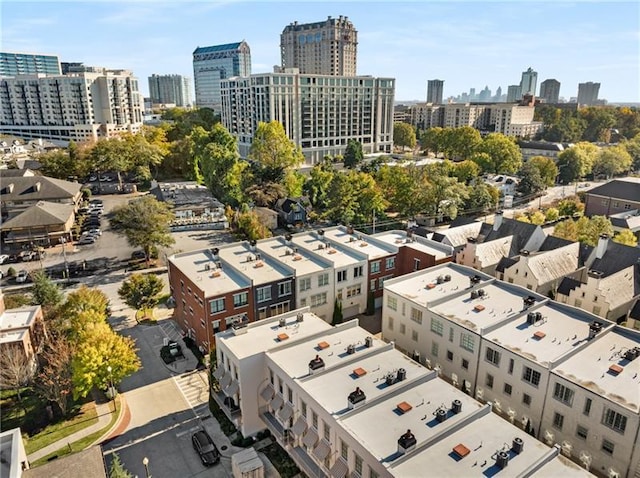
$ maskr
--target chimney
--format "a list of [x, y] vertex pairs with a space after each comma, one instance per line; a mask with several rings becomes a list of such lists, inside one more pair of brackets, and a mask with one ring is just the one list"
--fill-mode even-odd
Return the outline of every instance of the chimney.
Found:
[[496, 231], [499, 229], [502, 224], [503, 218], [503, 212], [501, 211], [496, 211], [494, 218], [493, 230]]
[[609, 238], [610, 237], [606, 234], [602, 234], [599, 238], [598, 243], [596, 247], [596, 258], [598, 259], [602, 259], [607, 249]]

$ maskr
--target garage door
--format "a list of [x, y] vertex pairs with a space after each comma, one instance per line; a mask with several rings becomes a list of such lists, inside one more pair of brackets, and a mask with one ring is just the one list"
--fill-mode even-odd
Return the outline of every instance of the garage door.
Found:
[[358, 314], [359, 309], [358, 305], [355, 305], [350, 307], [343, 309], [343, 318], [347, 319], [348, 318], [352, 317]]

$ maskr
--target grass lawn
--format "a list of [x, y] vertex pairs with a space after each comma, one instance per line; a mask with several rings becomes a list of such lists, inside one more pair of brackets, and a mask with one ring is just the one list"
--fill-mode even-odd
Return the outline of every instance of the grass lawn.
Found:
[[143, 309], [136, 311], [136, 320], [138, 323], [153, 324], [157, 322], [154, 316], [154, 309], [152, 308], [150, 309]]
[[46, 463], [55, 457], [59, 458], [69, 454], [83, 450], [93, 444], [97, 440], [99, 439], [114, 426], [120, 414], [121, 408], [121, 402], [119, 397], [116, 397], [115, 404], [116, 402], [116, 413], [112, 413], [111, 419], [109, 424], [100, 430], [97, 431], [92, 434], [77, 441], [31, 463], [29, 465], [33, 468]]

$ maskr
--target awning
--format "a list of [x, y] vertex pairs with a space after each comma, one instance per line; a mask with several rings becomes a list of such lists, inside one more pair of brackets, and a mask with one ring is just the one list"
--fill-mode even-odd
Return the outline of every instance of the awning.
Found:
[[304, 436], [302, 441], [304, 445], [308, 448], [312, 448], [316, 443], [318, 439], [318, 434], [316, 430], [311, 428], [310, 428]]
[[267, 385], [261, 392], [261, 397], [266, 401], [270, 401], [273, 396], [275, 391], [272, 384]]
[[231, 384], [225, 389], [223, 391], [228, 397], [232, 397], [233, 396], [237, 393], [239, 389], [239, 385], [237, 381], [236, 380], [232, 380]]
[[330, 451], [330, 444], [323, 439], [318, 444], [315, 448], [314, 447], [313, 453], [316, 457], [318, 460], [323, 461], [329, 455]]
[[224, 389], [228, 387], [232, 380], [231, 374], [229, 373], [227, 374], [225, 374], [219, 382], [221, 389]]
[[330, 470], [330, 476], [333, 478], [343, 478], [347, 475], [348, 471], [348, 466], [342, 458], [338, 458], [333, 465]]
[[278, 415], [282, 421], [283, 422], [285, 422], [289, 420], [293, 414], [293, 410], [292, 406], [288, 403], [284, 403], [286, 404], [279, 410]]
[[213, 377], [217, 379], [218, 381], [225, 375], [226, 371], [224, 368], [225, 367], [218, 367], [213, 373]]
[[276, 394], [273, 398], [270, 403], [271, 408], [275, 411], [277, 411], [282, 406], [284, 402], [283, 398], [279, 395]]
[[306, 422], [303, 416], [299, 416], [291, 430], [293, 434], [297, 436], [301, 436], [304, 432], [306, 430], [307, 426]]

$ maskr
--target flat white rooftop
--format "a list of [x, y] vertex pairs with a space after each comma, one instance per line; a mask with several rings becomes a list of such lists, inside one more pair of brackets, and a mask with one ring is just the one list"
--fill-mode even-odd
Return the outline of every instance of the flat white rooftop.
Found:
[[[367, 401], [372, 401], [381, 396], [393, 393], [398, 388], [410, 381], [427, 374], [429, 370], [390, 347], [372, 355], [366, 355], [362, 352], [358, 352], [353, 356], [355, 360], [345, 365], [328, 370], [324, 373], [316, 374], [298, 380], [300, 386], [324, 408], [329, 414], [340, 415], [348, 411], [348, 395], [358, 387], [365, 393]], [[388, 374], [396, 374], [401, 367], [406, 373], [405, 381], [387, 386], [385, 380]], [[365, 374], [360, 376], [354, 371], [358, 368], [364, 370]]]
[[[277, 348], [296, 340], [303, 339], [311, 335], [331, 329], [332, 326], [312, 313], [307, 311], [303, 312], [303, 322], [297, 322], [296, 317], [298, 311], [291, 312], [248, 324], [246, 328], [246, 332], [236, 336], [233, 330], [227, 330], [216, 335], [216, 341], [221, 341], [239, 360]], [[283, 316], [286, 320], [285, 327], [279, 327], [279, 320]], [[286, 334], [288, 338], [278, 338], [282, 334]]]
[[183, 274], [191, 279], [204, 293], [204, 297], [215, 297], [233, 291], [250, 287], [251, 283], [248, 279], [237, 273], [231, 268], [223, 266], [222, 270], [218, 270], [213, 255], [209, 249], [200, 250], [177, 254], [169, 257], [169, 261], [182, 271]]
[[[463, 428], [439, 440], [421, 453], [417, 453], [392, 466], [394, 477], [416, 477], [429, 476], [428, 470], [437, 470], [436, 476], [447, 477], [490, 477], [496, 475], [513, 477], [518, 476], [537, 461], [544, 459], [547, 454], [552, 453], [552, 449], [524, 432], [505, 420], [492, 413], [488, 413], [466, 424]], [[500, 451], [507, 451], [509, 458], [508, 465], [503, 470], [496, 465], [496, 454]], [[516, 454], [511, 450], [512, 442], [515, 437], [521, 438], [524, 446], [521, 454]], [[464, 457], [457, 453], [454, 448], [461, 451]]]
[[432, 311], [457, 323], [474, 332], [481, 333], [482, 329], [500, 322], [507, 318], [515, 316], [523, 310], [523, 298], [530, 295], [530, 291], [498, 282], [480, 286], [484, 291], [484, 296], [472, 299], [469, 292], [437, 304], [431, 307]]
[[[470, 287], [470, 278], [476, 275], [482, 278], [481, 283], [493, 279], [472, 269], [457, 266], [453, 264], [447, 264], [426, 269], [385, 281], [385, 289], [404, 297], [424, 307], [429, 307], [432, 302], [443, 299], [449, 296], [460, 293]], [[450, 280], [438, 284], [438, 277], [444, 280], [448, 275]]]
[[300, 247], [294, 255], [292, 245], [286, 243], [284, 239], [280, 237], [276, 237], [267, 240], [258, 242], [257, 247], [261, 250], [275, 258], [296, 271], [296, 277], [303, 276], [320, 272], [331, 267], [331, 265], [307, 252]]
[[15, 309], [9, 309], [0, 314], [0, 331], [6, 331], [14, 329], [25, 328], [30, 327], [35, 319], [40, 306], [32, 306], [28, 307], [23, 307]]
[[472, 222], [472, 223], [452, 228], [439, 230], [436, 232], [447, 237], [448, 241], [455, 247], [465, 246], [469, 237], [477, 237], [482, 226], [482, 222]]
[[581, 310], [553, 303], [549, 303], [535, 309], [532, 313], [540, 312], [542, 319], [533, 324], [527, 324], [527, 313], [516, 320], [509, 322], [484, 336], [497, 344], [545, 367], [576, 347], [582, 345], [588, 340], [590, 323], [599, 318]]
[[[365, 330], [359, 327], [356, 319], [327, 330], [325, 334], [316, 336], [315, 340], [295, 343], [279, 348], [268, 353], [272, 360], [286, 372], [288, 376], [295, 378], [307, 376], [309, 372], [308, 363], [317, 356], [324, 361], [325, 369], [338, 365], [342, 362], [357, 358], [358, 354], [367, 353], [388, 346], [385, 342], [374, 338]], [[347, 354], [348, 345], [355, 345], [355, 354]], [[364, 343], [367, 337], [371, 337], [372, 345], [369, 349]]]
[[640, 412], [640, 356], [631, 361], [625, 359], [624, 355], [626, 351], [635, 347], [640, 347], [640, 333], [616, 325], [612, 330], [603, 332], [594, 339], [583, 349], [562, 363], [556, 366], [552, 372], [636, 413]]
[[258, 256], [259, 251], [254, 251], [248, 243], [243, 242], [227, 247], [221, 247], [219, 250], [219, 257], [237, 269], [252, 280], [254, 285], [258, 285], [276, 281], [287, 278], [291, 278], [294, 272], [289, 270], [284, 266], [273, 259], [268, 258], [264, 255]]
[[423, 238], [414, 234], [412, 238], [407, 238], [406, 232], [402, 231], [387, 231], [389, 232], [380, 233], [372, 236], [378, 239], [396, 247], [407, 247], [433, 256], [437, 261], [451, 256], [454, 252], [446, 250], [449, 246], [442, 245], [429, 239]]
[[340, 228], [332, 228], [324, 231], [324, 236], [331, 241], [344, 247], [366, 255], [370, 261], [395, 254], [398, 252], [397, 246], [382, 247], [367, 240], [369, 236], [356, 232], [350, 235], [347, 231]]
[[594, 475], [562, 455], [560, 454], [552, 460], [545, 464], [540, 468], [538, 470], [537, 476], [544, 477], [580, 478], [594, 477]]
[[[402, 384], [393, 385], [389, 391], [389, 396], [373, 405], [359, 409], [343, 417], [340, 421], [343, 427], [379, 461], [387, 463], [392, 467], [393, 459], [397, 457], [397, 441], [407, 430], [411, 430], [417, 441], [418, 446], [422, 443], [463, 420], [484, 406], [480, 403], [437, 377], [435, 373], [426, 373], [421, 382], [407, 390], [393, 394], [393, 388]], [[446, 420], [440, 423], [436, 418], [436, 411], [441, 408], [446, 411]], [[452, 410], [452, 403], [455, 399], [461, 402], [461, 411], [455, 415]], [[412, 409], [403, 413], [398, 406], [404, 403], [408, 404]]]
[[324, 247], [326, 242], [317, 238], [314, 233], [293, 234], [292, 243], [300, 248], [304, 248], [318, 255], [332, 263], [335, 268], [345, 267], [362, 263], [366, 261], [366, 256], [362, 254], [356, 254], [348, 249], [339, 249], [334, 247], [328, 248]]
[[0, 332], [0, 344], [5, 344], [23, 341], [24, 337], [28, 330], [26, 327], [22, 329], [15, 329], [10, 331], [6, 331]]

